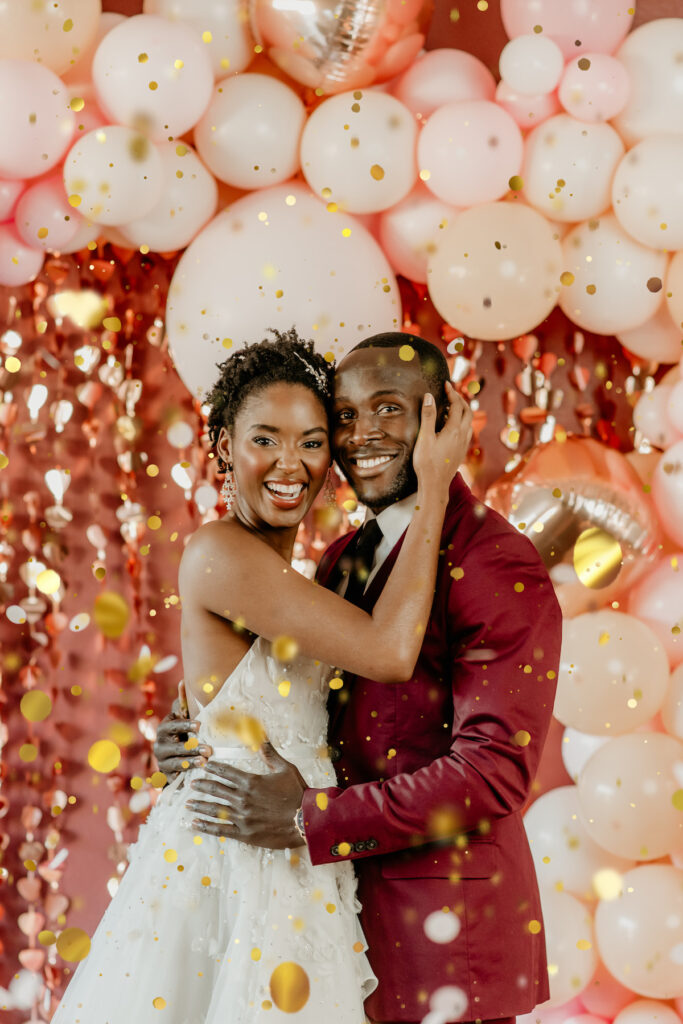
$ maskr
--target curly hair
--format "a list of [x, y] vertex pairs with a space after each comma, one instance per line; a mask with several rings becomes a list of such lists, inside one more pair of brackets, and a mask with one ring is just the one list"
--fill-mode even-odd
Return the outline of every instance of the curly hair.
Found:
[[[309, 389], [322, 403], [329, 421], [331, 414], [335, 365], [316, 352], [312, 341], [302, 339], [294, 327], [282, 332], [272, 328], [268, 331], [274, 336], [273, 340], [265, 339], [237, 351], [217, 366], [221, 374], [204, 398], [210, 409], [208, 419], [208, 432], [214, 450], [222, 427], [232, 430], [238, 411], [249, 397], [275, 383], [299, 384]], [[219, 472], [226, 472], [225, 462], [218, 456]]]

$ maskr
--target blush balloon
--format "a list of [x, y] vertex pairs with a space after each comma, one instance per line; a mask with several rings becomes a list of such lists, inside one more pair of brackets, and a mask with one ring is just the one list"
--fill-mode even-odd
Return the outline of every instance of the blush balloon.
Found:
[[663, 301], [656, 314], [650, 319], [638, 327], [617, 333], [617, 338], [632, 354], [660, 363], [676, 363], [683, 353], [683, 328], [676, 328], [667, 304]]
[[42, 267], [44, 254], [42, 250], [26, 245], [18, 235], [12, 224], [0, 225], [0, 285], [11, 286], [19, 286], [28, 283], [36, 278]]
[[658, 463], [653, 476], [652, 493], [659, 518], [667, 534], [677, 543], [683, 545], [683, 440], [679, 440], [666, 450]]
[[628, 100], [630, 85], [629, 76], [623, 64], [616, 58], [600, 53], [591, 53], [580, 57], [576, 57], [567, 64], [558, 88], [559, 101], [567, 112], [579, 120], [590, 123], [600, 123], [611, 119], [621, 111]]
[[484, 63], [468, 52], [455, 49], [435, 49], [423, 54], [401, 76], [393, 86], [393, 94], [421, 120], [425, 120], [440, 107], [452, 102], [471, 100], [493, 100], [495, 92], [495, 79]]
[[680, 664], [683, 660], [683, 551], [661, 559], [644, 578], [635, 585], [629, 596], [629, 612], [645, 623], [659, 636], [666, 651], [672, 666]]
[[42, 175], [56, 165], [63, 155], [70, 142], [74, 126], [74, 115], [69, 105], [69, 98], [66, 87], [53, 71], [29, 60], [0, 59], [0, 96], [12, 98], [12, 102], [0, 102], [0, 137], [3, 141], [0, 151], [0, 175], [6, 178], [32, 178]]
[[543, 34], [558, 44], [566, 60], [579, 53], [595, 51], [603, 53], [612, 53], [628, 33], [632, 23], [634, 10], [629, 10], [621, 0], [600, 0], [600, 4], [588, 4], [583, 0], [564, 0], [560, 3], [555, 0], [501, 0], [501, 15], [507, 35], [511, 38], [537, 31], [540, 25]]
[[425, 284], [428, 279], [428, 260], [437, 249], [441, 235], [458, 214], [457, 210], [438, 199], [420, 183], [406, 198], [379, 216], [379, 240], [394, 269], [410, 280]]
[[630, 92], [627, 102], [614, 121], [615, 126], [629, 146], [648, 136], [664, 134], [678, 134], [683, 120], [683, 64], [680, 60], [680, 54], [683, 50], [683, 18], [657, 18], [639, 26], [627, 36], [616, 55], [630, 78]]
[[526, 95], [513, 90], [506, 82], [502, 81], [497, 86], [495, 99], [497, 104], [509, 114], [522, 129], [530, 129], [540, 124], [560, 111], [560, 104], [555, 91], [532, 95]]

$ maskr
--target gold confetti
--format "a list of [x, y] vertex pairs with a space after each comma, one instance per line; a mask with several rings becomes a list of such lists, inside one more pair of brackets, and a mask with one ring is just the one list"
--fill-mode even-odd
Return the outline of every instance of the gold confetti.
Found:
[[107, 330], [115, 332], [120, 331], [122, 326], [121, 322], [119, 318], [115, 316], [111, 316], [109, 317], [105, 317], [102, 322], [102, 326]]
[[338, 844], [338, 852], [340, 856], [347, 856], [351, 851], [351, 845], [347, 842], [344, 841]]
[[62, 958], [70, 962], [77, 962], [85, 959], [90, 952], [91, 942], [90, 938], [86, 932], [79, 928], [72, 927], [66, 929], [61, 932], [56, 941], [57, 951]]
[[307, 974], [301, 966], [294, 962], [284, 962], [275, 969], [270, 978], [270, 994], [275, 1005], [282, 1011], [288, 1013], [297, 1013], [307, 1004], [310, 994], [310, 982]]
[[616, 899], [621, 895], [623, 887], [622, 876], [616, 870], [609, 868], [605, 868], [600, 870], [593, 875], [592, 882], [593, 888], [599, 899], [611, 901]]
[[332, 903], [328, 903], [325, 908], [327, 912], [331, 914], [335, 912], [336, 910], [336, 905]]
[[293, 661], [296, 657], [298, 653], [298, 644], [292, 637], [285, 635], [281, 635], [274, 638], [271, 647], [272, 654], [275, 659], [282, 663], [287, 663]]
[[107, 774], [114, 770], [119, 764], [121, 759], [121, 753], [117, 744], [110, 740], [105, 739], [99, 740], [92, 744], [88, 752], [87, 759], [89, 765], [96, 771], [103, 774]]
[[322, 811], [326, 810], [328, 806], [328, 798], [326, 794], [321, 792], [316, 795], [316, 804], [318, 808]]
[[41, 930], [38, 935], [38, 941], [43, 945], [48, 946], [53, 945], [56, 941], [56, 936], [54, 932], [50, 930]]
[[522, 177], [519, 175], [513, 175], [509, 180], [508, 184], [510, 189], [514, 191], [519, 191], [523, 188], [524, 184]]
[[370, 169], [370, 174], [374, 180], [379, 181], [383, 179], [385, 175], [385, 172], [381, 165], [375, 163]]
[[575, 278], [574, 274], [569, 271], [564, 271], [560, 276], [560, 281], [563, 286], [571, 286], [574, 282]]
[[600, 634], [598, 641], [599, 645], [602, 646], [606, 645], [610, 639], [610, 634], [606, 631]]
[[354, 952], [359, 953], [363, 951], [364, 947], [362, 942], [360, 941], [356, 941], [353, 946], [352, 949], [353, 947]]
[[121, 636], [125, 629], [129, 618], [129, 606], [123, 597], [114, 591], [104, 591], [95, 598], [93, 616], [96, 626], [104, 636], [110, 639], [115, 639]]
[[513, 744], [520, 747], [524, 747], [528, 745], [531, 740], [531, 736], [529, 732], [525, 730], [519, 730], [512, 738]]
[[600, 589], [609, 585], [617, 578], [621, 569], [623, 557], [621, 546], [613, 536], [598, 527], [592, 527], [583, 531], [578, 537], [573, 550], [573, 563], [577, 576], [583, 585], [592, 589]]
[[181, 59], [176, 59], [174, 62], [174, 68], [178, 70], [183, 68], [184, 66], [184, 61]]
[[73, 28], [73, 18], [67, 18], [63, 24], [63, 32], [70, 32]]
[[21, 361], [15, 356], [9, 356], [5, 361], [5, 369], [10, 373], [17, 373], [21, 368]]
[[38, 749], [33, 743], [25, 743], [20, 747], [19, 752], [20, 759], [24, 762], [30, 762], [36, 759], [38, 753]]
[[451, 577], [457, 581], [463, 578], [465, 574], [463, 567], [454, 567], [450, 573]]
[[580, 70], [588, 70], [591, 65], [590, 59], [583, 57], [578, 60], [577, 65]]
[[211, 884], [211, 878], [208, 876], [203, 876], [201, 880], [201, 884], [205, 887], [209, 887]]
[[49, 695], [39, 690], [33, 690], [24, 694], [20, 703], [20, 710], [23, 716], [27, 721], [34, 722], [39, 722], [44, 720], [48, 717], [52, 710], [52, 702]]
[[672, 804], [676, 810], [683, 811], [683, 788], [682, 788], [675, 791], [672, 796]]
[[42, 593], [49, 595], [56, 593], [59, 589], [61, 585], [61, 578], [53, 569], [46, 569], [39, 574], [36, 579], [36, 587]]
[[0, 470], [4, 469], [9, 463], [9, 459], [5, 452], [0, 452]]
[[528, 929], [531, 934], [539, 934], [542, 929], [541, 923], [537, 920], [533, 920], [529, 921], [528, 925]]
[[400, 359], [407, 362], [412, 360], [415, 355], [415, 349], [409, 344], [405, 344], [400, 346], [398, 355]]
[[159, 530], [162, 524], [162, 521], [160, 517], [156, 515], [151, 515], [147, 521], [147, 526], [154, 531]]
[[153, 998], [153, 1007], [156, 1009], [162, 1009], [166, 1007], [166, 1002], [164, 998], [160, 996]]
[[149, 780], [151, 785], [156, 789], [162, 789], [165, 785], [167, 781], [167, 777], [163, 772], [159, 771], [155, 771], [151, 776]]
[[251, 959], [254, 961], [259, 961], [261, 958], [261, 951], [258, 947], [254, 947], [251, 951]]
[[337, 690], [343, 688], [343, 680], [340, 676], [336, 676], [329, 680], [329, 688], [333, 690]]
[[169, 849], [165, 851], [164, 856], [165, 861], [169, 863], [174, 863], [177, 861], [178, 857], [177, 851], [173, 849]]
[[290, 680], [282, 680], [278, 685], [278, 691], [281, 697], [288, 697], [291, 688], [291, 684]]
[[153, 80], [148, 83], [148, 87], [151, 91], [155, 91], [158, 87], [158, 83]]
[[520, 582], [515, 582], [513, 590], [514, 588], [515, 592], [520, 593], [524, 591], [524, 584]]

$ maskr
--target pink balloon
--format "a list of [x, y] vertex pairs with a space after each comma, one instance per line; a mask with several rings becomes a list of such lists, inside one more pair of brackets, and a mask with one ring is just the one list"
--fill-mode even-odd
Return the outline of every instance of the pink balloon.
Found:
[[654, 317], [638, 327], [617, 333], [617, 338], [629, 351], [638, 356], [661, 363], [677, 363], [683, 352], [683, 332], [674, 323], [667, 303], [663, 302]]
[[580, 1013], [565, 1018], [564, 1024], [607, 1024], [606, 1019], [603, 1017], [595, 1015], [591, 1013]]
[[628, 33], [632, 23], [635, 4], [629, 9], [624, 0], [601, 0], [589, 3], [583, 0], [501, 0], [501, 15], [506, 32], [510, 38], [531, 33], [540, 25], [543, 32], [559, 45], [565, 57], [569, 58], [584, 52], [612, 53]]
[[520, 127], [524, 129], [532, 128], [560, 111], [560, 105], [556, 91], [531, 96], [519, 93], [514, 90], [505, 82], [501, 80], [496, 89], [496, 103], [510, 115]]
[[683, 439], [672, 445], [661, 457], [654, 473], [652, 492], [659, 518], [666, 533], [679, 544], [683, 544]]
[[55, 73], [37, 63], [20, 60], [0, 60], [0, 96], [4, 97], [0, 105], [0, 175], [7, 178], [36, 177], [50, 170], [62, 157], [71, 139], [75, 116], [70, 108], [67, 89]]
[[623, 985], [612, 976], [603, 963], [599, 962], [596, 972], [588, 986], [581, 994], [581, 1002], [588, 1012], [610, 1020], [635, 998], [634, 993]]
[[562, 1006], [550, 1006], [546, 1003], [541, 1004], [529, 1013], [517, 1016], [517, 1024], [564, 1024], [568, 1017], [582, 1013], [582, 1000], [576, 997]]
[[31, 186], [23, 195], [17, 205], [15, 213], [15, 225], [18, 234], [27, 245], [47, 251], [60, 251], [72, 241], [82, 221], [80, 214], [69, 204], [64, 188], [61, 173], [45, 179]]
[[430, 256], [437, 248], [440, 235], [457, 214], [456, 209], [438, 199], [423, 186], [419, 184], [406, 198], [379, 216], [379, 240], [394, 269], [399, 273], [413, 281], [426, 284], [428, 279], [427, 264]]
[[448, 103], [467, 100], [493, 100], [495, 92], [495, 79], [486, 66], [470, 53], [455, 49], [437, 49], [423, 54], [398, 80], [391, 91], [419, 118], [426, 120], [436, 109]]
[[508, 191], [510, 178], [518, 174], [522, 163], [523, 145], [520, 129], [510, 115], [490, 101], [476, 100], [446, 104], [433, 113], [422, 129], [418, 142], [418, 161], [421, 174], [429, 189], [443, 201], [456, 206], [471, 206], [499, 199]]
[[633, 414], [634, 425], [644, 439], [660, 450], [665, 450], [679, 439], [679, 433], [667, 419], [667, 410], [673, 387], [666, 383], [660, 382], [651, 392], [642, 392], [635, 406]]
[[683, 662], [683, 634], [681, 630], [683, 626], [683, 551], [661, 559], [647, 575], [636, 584], [630, 594], [628, 611], [647, 625], [659, 636], [668, 655], [672, 668]]
[[41, 250], [27, 246], [17, 234], [13, 225], [0, 225], [0, 285], [13, 286], [23, 285], [35, 279], [43, 264], [44, 254]]
[[683, 436], [683, 381], [680, 381], [673, 385], [668, 401], [667, 408], [667, 413], [668, 419], [674, 429], [679, 435]]
[[0, 223], [11, 219], [16, 203], [26, 186], [26, 184], [23, 180], [0, 180]]
[[566, 111], [578, 119], [587, 122], [602, 122], [610, 119], [622, 110], [628, 99], [630, 88], [629, 76], [623, 64], [617, 59], [602, 53], [593, 53], [572, 59], [567, 65], [558, 89], [559, 100]]

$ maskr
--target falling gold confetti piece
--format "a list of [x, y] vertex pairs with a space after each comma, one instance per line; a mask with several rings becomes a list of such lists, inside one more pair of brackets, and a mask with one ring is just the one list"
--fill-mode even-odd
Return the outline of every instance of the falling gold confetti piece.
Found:
[[285, 663], [293, 661], [296, 657], [298, 653], [298, 645], [295, 639], [289, 636], [283, 634], [274, 638], [271, 649], [273, 657], [280, 662]]
[[328, 798], [326, 794], [321, 792], [316, 795], [316, 804], [318, 808], [322, 811], [326, 810], [328, 806]]
[[371, 175], [374, 180], [379, 181], [383, 179], [385, 175], [385, 172], [382, 166], [378, 164], [373, 164], [370, 170]]
[[119, 765], [121, 758], [121, 753], [119, 748], [116, 743], [107, 739], [97, 741], [91, 745], [87, 757], [88, 763], [95, 771], [106, 774], [112, 771]]
[[150, 464], [146, 469], [147, 475], [151, 477], [156, 477], [159, 473], [159, 467], [155, 464]]
[[615, 581], [621, 569], [623, 556], [620, 544], [613, 536], [598, 527], [592, 527], [583, 531], [576, 540], [573, 551], [573, 561], [575, 572], [583, 585], [592, 589], [601, 589]]
[[85, 106], [85, 102], [83, 98], [79, 97], [74, 97], [70, 102], [70, 106], [73, 111], [78, 112], [82, 110]]
[[360, 941], [356, 941], [353, 946], [352, 949], [353, 947], [354, 952], [359, 953], [363, 951], [364, 947], [362, 942]]
[[285, 197], [285, 201], [286, 205], [291, 206], [295, 205], [296, 203], [296, 196], [295, 196], [291, 194]]
[[605, 868], [600, 870], [593, 875], [592, 882], [593, 888], [599, 899], [610, 901], [616, 899], [621, 895], [623, 887], [622, 877], [616, 870], [609, 868]]
[[343, 229], [342, 230], [342, 236], [345, 237], [350, 237], [352, 233], [351, 228], [345, 228]]
[[589, 940], [583, 939], [579, 939], [576, 944], [577, 949], [584, 951], [590, 950], [592, 948], [592, 944]]
[[525, 730], [520, 730], [512, 737], [513, 743], [517, 746], [524, 747], [528, 745], [531, 740], [531, 736], [529, 732]]
[[599, 645], [604, 646], [609, 642], [610, 638], [610, 633], [606, 632], [601, 633], [598, 640]]
[[431, 172], [427, 169], [423, 169], [419, 171], [419, 176], [421, 180], [425, 181], [429, 180], [431, 176]]
[[73, 28], [73, 18], [67, 18], [63, 24], [63, 32], [70, 32]]
[[672, 796], [672, 804], [676, 810], [683, 811], [683, 788], [682, 788], [675, 791]]
[[513, 590], [514, 588], [515, 592], [520, 593], [524, 591], [524, 584], [520, 582], [515, 582]]
[[337, 690], [343, 688], [343, 680], [340, 676], [336, 676], [329, 680], [329, 688], [333, 690]]
[[465, 574], [464, 569], [460, 567], [454, 567], [450, 573], [451, 577], [457, 581], [463, 578]]
[[70, 962], [77, 962], [85, 959], [90, 952], [91, 942], [90, 938], [86, 932], [79, 928], [72, 927], [66, 929], [61, 932], [56, 941], [57, 951], [62, 958]]
[[114, 315], [110, 317], [105, 317], [102, 322], [102, 326], [107, 330], [116, 332], [121, 330], [122, 325], [120, 319]]
[[338, 843], [338, 852], [340, 856], [347, 856], [351, 851], [351, 847], [349, 843], [345, 842]]
[[580, 70], [588, 70], [591, 65], [590, 59], [583, 57], [578, 60], [577, 65]]
[[56, 936], [54, 932], [50, 930], [41, 930], [38, 935], [38, 941], [43, 945], [48, 946], [53, 945], [56, 941]]
[[173, 849], [169, 849], [165, 851], [164, 856], [165, 861], [169, 863], [174, 863], [177, 861], [178, 857], [177, 851]]
[[519, 441], [520, 437], [519, 431], [514, 429], [510, 429], [508, 433], [508, 441], [513, 444], [515, 444]]
[[163, 772], [159, 771], [155, 771], [150, 778], [150, 782], [152, 786], [156, 789], [160, 789], [164, 787], [167, 781], [167, 777]]
[[148, 527], [152, 530], [157, 530], [161, 528], [162, 522], [161, 518], [157, 515], [153, 515], [148, 518], [147, 523]]
[[203, 876], [201, 880], [202, 886], [207, 887], [211, 886], [211, 878], [208, 876]]
[[27, 721], [34, 722], [39, 722], [45, 720], [51, 712], [52, 708], [52, 702], [49, 695], [39, 690], [33, 690], [24, 694], [20, 703], [20, 709], [22, 714]]
[[202, 33], [202, 41], [207, 44], [212, 42], [212, 35], [211, 31], [207, 30]]
[[273, 1003], [269, 1000], [263, 1000], [261, 1004], [262, 1009], [267, 1010], [272, 1009]]
[[47, 595], [55, 594], [61, 585], [61, 579], [57, 573], [51, 569], [46, 569], [39, 574], [36, 579], [36, 586], [39, 591]]
[[358, 506], [357, 505], [357, 501], [354, 499], [347, 499], [342, 503], [342, 507], [348, 512], [352, 512], [356, 510]]
[[270, 993], [275, 1006], [282, 1011], [288, 1013], [297, 1013], [307, 1004], [310, 994], [310, 984], [308, 976], [304, 969], [298, 964], [294, 962], [284, 962], [275, 969], [270, 978]]
[[5, 368], [8, 372], [13, 373], [18, 372], [21, 368], [21, 361], [15, 356], [9, 356], [5, 361]]
[[128, 622], [129, 614], [129, 606], [123, 597], [114, 591], [104, 591], [95, 598], [93, 615], [96, 626], [104, 636], [110, 639], [115, 639], [121, 636]]
[[130, 787], [136, 791], [141, 789], [144, 783], [143, 779], [139, 776], [133, 776], [130, 781]]
[[282, 680], [278, 685], [278, 691], [281, 697], [287, 697], [289, 694], [291, 686], [291, 682], [288, 680]]
[[178, 70], [183, 68], [184, 66], [184, 61], [181, 59], [176, 59], [174, 62], [174, 68]]
[[399, 347], [399, 358], [402, 360], [407, 362], [412, 360], [415, 355], [415, 350], [410, 344], [406, 344]]
[[34, 744], [26, 743], [20, 747], [19, 752], [20, 759], [25, 762], [30, 762], [36, 759], [38, 752], [37, 748]]
[[261, 951], [258, 947], [254, 947], [251, 951], [251, 959], [254, 961], [259, 961], [261, 958]]
[[4, 469], [9, 463], [9, 458], [4, 452], [0, 452], [0, 470]]
[[164, 998], [160, 996], [153, 998], [153, 1005], [155, 1009], [164, 1009], [166, 1006], [166, 1002]]
[[575, 279], [574, 274], [569, 271], [564, 271], [560, 276], [560, 281], [563, 286], [571, 286], [574, 282]]
[[326, 909], [328, 913], [333, 914], [336, 910], [336, 905], [332, 903], [328, 903], [327, 905], [326, 903]]
[[397, 752], [395, 748], [390, 748], [388, 752], [387, 753], [387, 759], [389, 760], [396, 756]]
[[508, 184], [510, 189], [514, 191], [519, 191], [523, 188], [524, 184], [523, 179], [520, 175], [513, 175], [509, 180]]
[[539, 921], [534, 919], [534, 920], [529, 921], [528, 925], [528, 929], [531, 934], [536, 934], [540, 933], [542, 927]]

